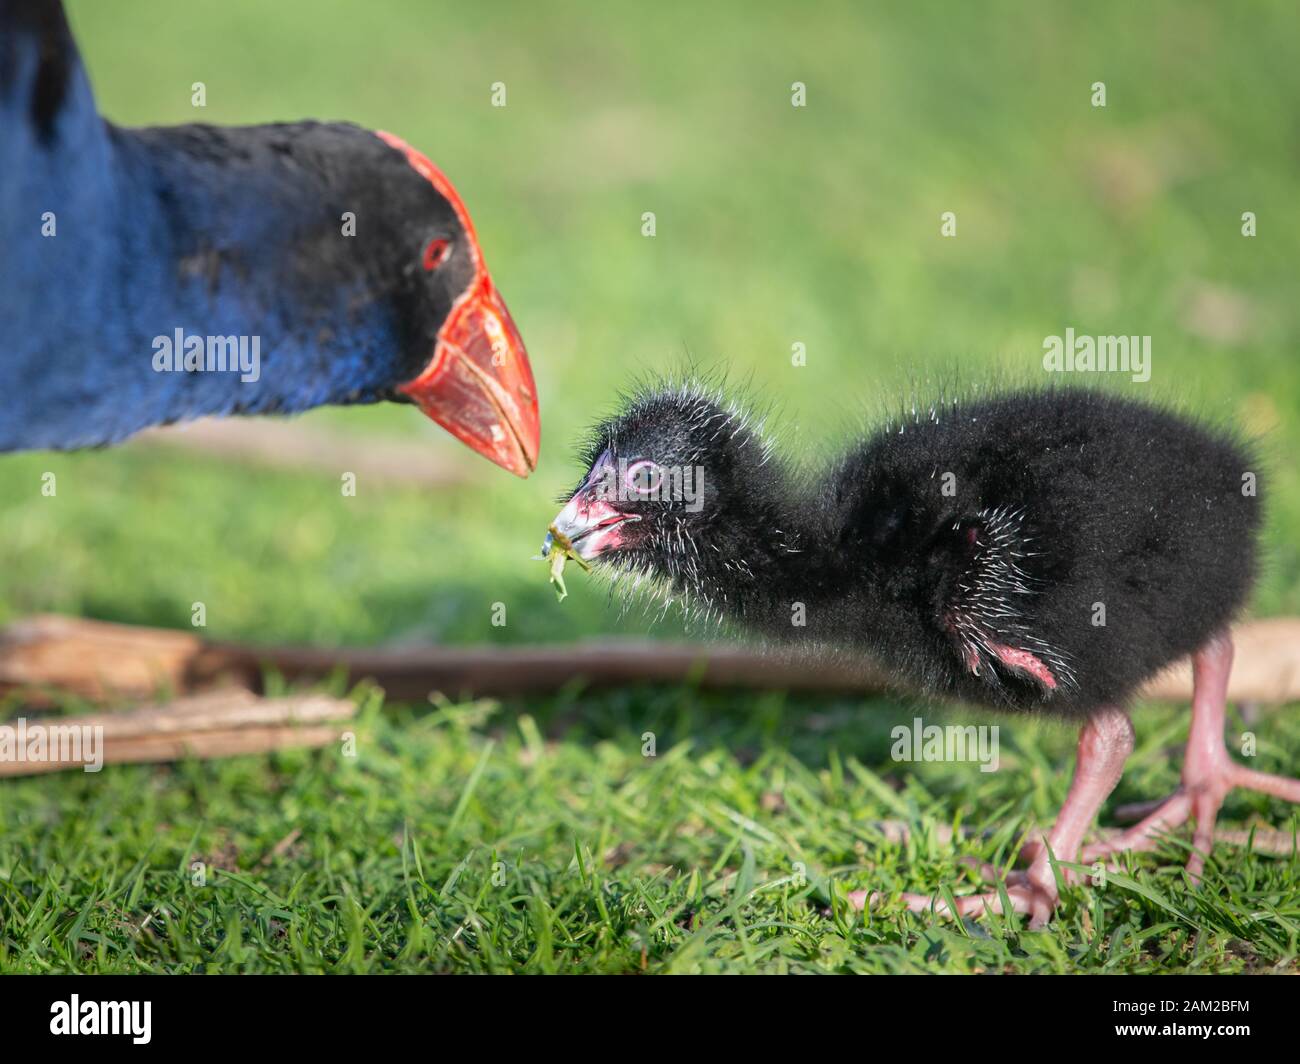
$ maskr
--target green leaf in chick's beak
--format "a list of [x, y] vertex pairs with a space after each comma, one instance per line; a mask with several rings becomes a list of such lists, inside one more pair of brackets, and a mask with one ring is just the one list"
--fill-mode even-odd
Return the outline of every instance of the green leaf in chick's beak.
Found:
[[548, 529], [549, 533], [543, 547], [542, 560], [550, 560], [550, 580], [556, 587], [557, 601], [563, 601], [567, 596], [567, 589], [563, 576], [563, 571], [568, 560], [573, 559], [584, 571], [591, 572], [589, 564], [579, 555], [569, 539], [552, 524]]

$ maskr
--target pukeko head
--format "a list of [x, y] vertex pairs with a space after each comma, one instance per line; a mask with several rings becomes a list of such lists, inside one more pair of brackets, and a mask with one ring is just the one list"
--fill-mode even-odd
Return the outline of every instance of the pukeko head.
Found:
[[[396, 383], [395, 394], [409, 399], [456, 437], [495, 462], [522, 476], [535, 468], [539, 446], [538, 402], [531, 369], [520, 334], [489, 274], [467, 209], [447, 177], [425, 156], [394, 135], [381, 131], [376, 136], [404, 155], [416, 177], [428, 185], [423, 207], [394, 220], [394, 253], [407, 259], [401, 272], [411, 283], [398, 288], [407, 303], [406, 321], [413, 343], [410, 378]], [[393, 193], [388, 189], [374, 194], [387, 205], [378, 215], [392, 217]], [[410, 199], [419, 199], [423, 190], [410, 189]]]
[[[1069, 862], [1154, 846], [1157, 836], [1193, 816], [1198, 822], [1190, 873], [1200, 875], [1222, 798], [1236, 785], [1300, 802], [1300, 783], [1235, 765], [1223, 745], [1224, 705], [1233, 650], [1226, 630], [1253, 586], [1259, 513], [1253, 452], [1231, 434], [1151, 403], [1088, 388], [1018, 389], [923, 407], [864, 433], [817, 477], [792, 476], [773, 460], [762, 434], [725, 399], [691, 385], [643, 389], [596, 429], [585, 453], [588, 470], [554, 522], [555, 529], [584, 560], [661, 579], [671, 594], [766, 637], [817, 652], [861, 653], [906, 687], [988, 708], [1081, 719], [1077, 772], [1053, 830], [1026, 846], [1029, 870], [1008, 876], [1005, 891], [962, 898], [955, 908], [962, 915], [1010, 906], [1043, 924], [1058, 900], [1052, 857]], [[1134, 746], [1127, 708], [1144, 680], [1189, 653], [1194, 659], [1193, 721], [1181, 791], [1112, 843], [1084, 850], [1085, 835]], [[948, 908], [921, 895], [903, 896], [910, 908]], [[874, 895], [858, 890], [850, 898], [861, 907]]]
[[395, 400], [415, 404], [462, 442], [520, 476], [535, 468], [539, 444], [538, 403], [531, 369], [518, 331], [489, 273], [469, 213], [448, 178], [424, 155], [397, 137], [342, 122], [297, 122], [238, 127], [202, 124], [124, 129], [101, 118], [59, 0], [0, 0], [0, 137], [6, 149], [0, 196], [0, 373], [10, 385], [0, 392], [0, 451], [75, 448], [116, 443], [143, 428], [208, 415], [296, 413], [319, 406]]

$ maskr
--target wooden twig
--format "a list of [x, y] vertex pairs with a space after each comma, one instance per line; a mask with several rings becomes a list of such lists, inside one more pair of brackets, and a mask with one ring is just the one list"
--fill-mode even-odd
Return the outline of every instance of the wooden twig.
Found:
[[98, 701], [118, 697], [127, 699], [151, 697], [160, 692], [184, 693], [195, 687], [189, 681], [193, 661], [203, 652], [203, 641], [193, 634], [161, 629], [101, 623], [51, 615], [39, 615], [17, 622], [0, 631], [0, 692], [23, 690], [29, 703], [41, 704], [40, 689], [46, 687]]
[[161, 738], [177, 735], [243, 728], [312, 724], [349, 718], [355, 714], [355, 706], [351, 701], [317, 694], [298, 695], [278, 698], [263, 698], [242, 688], [195, 695], [175, 700], [167, 704], [139, 707], [126, 712], [91, 714], [62, 719], [103, 726], [106, 739], [116, 740]]
[[[577, 680], [591, 689], [642, 683], [679, 684], [690, 680], [702, 687], [862, 694], [883, 690], [884, 679], [867, 667], [841, 661], [810, 662], [764, 650], [735, 646], [606, 640], [554, 646], [384, 649], [263, 647], [205, 641], [192, 634], [43, 615], [19, 622], [0, 632], [0, 693], [21, 689], [26, 699], [38, 701], [43, 687], [92, 699], [153, 697], [158, 691], [186, 693], [226, 682], [258, 691], [264, 669], [269, 667], [290, 680], [314, 681], [340, 671], [352, 680], [373, 679], [393, 700], [422, 701], [434, 690], [450, 695], [499, 696], [552, 692]], [[1237, 652], [1229, 694], [1236, 701], [1277, 703], [1300, 700], [1300, 618], [1256, 621], [1235, 629]], [[1191, 693], [1190, 666], [1180, 665], [1155, 679], [1144, 696], [1157, 701], [1188, 701]]]
[[0, 777], [26, 775], [84, 767], [89, 761], [99, 764], [172, 761], [188, 757], [209, 758], [270, 751], [292, 747], [316, 747], [338, 740], [341, 725], [356, 714], [356, 706], [350, 701], [316, 694], [267, 699], [240, 688], [177, 699], [170, 703], [117, 712], [15, 719], [0, 724], [16, 739], [40, 729], [47, 735], [58, 729], [78, 729], [77, 756], [64, 756], [71, 751], [50, 741], [43, 745], [40, 758], [32, 761], [14, 751], [6, 758], [0, 746]]
[[607, 640], [555, 646], [384, 649], [264, 647], [206, 641], [187, 633], [46, 615], [28, 618], [0, 631], [0, 693], [22, 689], [25, 698], [39, 702], [42, 689], [72, 693], [90, 700], [151, 697], [158, 691], [184, 693], [223, 683], [258, 690], [267, 667], [289, 680], [310, 682], [341, 671], [353, 681], [372, 678], [393, 700], [422, 701], [431, 693], [495, 696], [555, 691], [579, 678], [590, 688], [642, 683], [676, 684], [695, 677], [703, 687], [811, 690], [853, 692], [878, 688], [880, 680], [868, 670], [845, 665], [812, 667], [745, 648]]
[[[106, 742], [103, 764], [158, 763], [194, 758], [202, 760], [269, 752], [299, 747], [316, 748], [338, 741], [339, 731], [337, 727], [259, 727], [162, 736]], [[84, 767], [82, 762], [0, 762], [0, 777], [29, 775]]]

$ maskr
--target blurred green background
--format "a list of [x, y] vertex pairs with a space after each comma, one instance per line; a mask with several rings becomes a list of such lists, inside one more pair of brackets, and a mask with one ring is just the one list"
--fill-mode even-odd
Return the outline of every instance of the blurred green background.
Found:
[[[1152, 336], [1152, 382], [1107, 381], [1120, 390], [1176, 402], [1264, 437], [1269, 565], [1252, 607], [1257, 615], [1300, 614], [1300, 316], [1296, 263], [1300, 239], [1300, 11], [1294, 3], [761, 3], [622, 5], [222, 0], [202, 3], [69, 1], [69, 12], [106, 116], [126, 124], [343, 118], [399, 134], [443, 166], [470, 207], [489, 264], [528, 345], [542, 400], [542, 465], [522, 483], [474, 456], [411, 408], [313, 412], [301, 424], [355, 441], [408, 440], [431, 464], [464, 463], [470, 482], [440, 491], [361, 480], [356, 498], [342, 497], [337, 471], [277, 471], [136, 443], [100, 453], [0, 457], [0, 624], [36, 610], [185, 628], [202, 600], [212, 637], [323, 644], [553, 641], [650, 627], [576, 571], [559, 606], [533, 553], [577, 470], [570, 446], [633, 376], [699, 359], [777, 400], [785, 446], [803, 459], [826, 453], [929, 378], [1040, 380], [1043, 337], [1064, 332]], [[1004, 721], [1000, 773], [955, 763], [897, 764], [888, 729], [921, 711], [907, 700], [703, 694], [691, 688], [585, 693], [577, 684], [553, 697], [404, 707], [364, 696], [357, 759], [332, 749], [8, 781], [0, 843], [0, 971], [1293, 971], [1300, 955], [1300, 857], [1267, 858], [1220, 846], [1199, 891], [1181, 879], [1187, 841], [1174, 838], [1097, 889], [1070, 887], [1049, 930], [1023, 933], [1013, 919], [958, 925], [892, 910], [849, 916], [838, 890], [976, 890], [959, 854], [1010, 866], [1029, 825], [1049, 822], [1065, 793], [1074, 736], [1051, 722]], [[1108, 808], [1175, 788], [1187, 707], [1140, 707], [1131, 765]], [[1291, 708], [1229, 724], [1258, 731], [1261, 770], [1295, 772], [1300, 720]], [[1258, 795], [1233, 794], [1221, 822], [1296, 830], [1294, 808]], [[941, 826], [972, 827], [975, 837], [949, 846], [935, 835]], [[873, 827], [884, 818], [912, 825], [904, 844]], [[192, 82], [206, 83], [207, 109], [190, 107]], [[957, 214], [957, 238], [940, 237], [942, 212]], [[190, 884], [196, 859], [212, 871], [208, 887]], [[926, 723], [967, 717], [925, 705]], [[1257, 214], [1258, 236], [1241, 236], [1242, 212]], [[794, 81], [806, 83], [807, 107], [790, 106]], [[57, 497], [40, 494], [44, 472], [57, 473]], [[493, 602], [507, 604], [507, 626], [491, 626]], [[644, 211], [656, 212], [657, 235], [640, 235]], [[642, 756], [646, 732], [658, 736], [658, 757]]]
[[[581, 576], [558, 607], [534, 555], [559, 493], [576, 479], [571, 443], [634, 374], [697, 361], [729, 369], [778, 404], [788, 446], [805, 457], [833, 446], [935, 371], [977, 383], [991, 366], [1040, 380], [1042, 337], [1064, 331], [1152, 335], [1153, 381], [1117, 387], [1179, 401], [1269, 435], [1270, 569], [1255, 601], [1258, 613], [1300, 612], [1300, 412], [1297, 167], [1300, 162], [1300, 21], [1294, 4], [824, 4], [796, 14], [787, 4], [661, 5], [645, 10], [562, 4], [71, 2], [68, 9], [105, 115], [123, 124], [340, 118], [396, 132], [429, 154], [452, 178], [470, 207], [489, 263], [529, 347], [542, 399], [543, 453], [537, 474], [521, 483], [469, 454], [411, 409], [391, 406], [310, 414], [303, 422], [359, 436], [409, 437], [473, 472], [470, 486], [434, 491], [361, 483], [357, 498], [342, 497], [336, 475], [269, 472], [136, 444], [98, 454], [5, 456], [0, 472], [0, 622], [36, 610], [186, 627], [194, 600], [206, 603], [210, 635], [273, 641], [524, 641], [647, 628]], [[940, 212], [956, 212], [958, 237], [940, 237]], [[42, 472], [58, 474], [58, 498], [41, 496]], [[1239, 234], [1244, 210], [1257, 213], [1259, 236]], [[192, 82], [207, 84], [207, 108], [190, 106]], [[1106, 82], [1107, 107], [1090, 106], [1092, 82]], [[807, 107], [791, 107], [792, 82], [807, 84]], [[656, 212], [657, 236], [641, 236], [642, 212]], [[507, 604], [507, 626], [491, 626], [491, 603]], [[507, 107], [491, 107], [492, 83], [506, 84]], [[807, 366], [791, 366], [793, 343], [806, 344]]]

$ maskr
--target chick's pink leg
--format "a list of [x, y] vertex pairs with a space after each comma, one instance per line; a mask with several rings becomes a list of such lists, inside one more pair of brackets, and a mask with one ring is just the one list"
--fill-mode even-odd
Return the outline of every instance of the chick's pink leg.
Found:
[[1126, 850], [1139, 852], [1154, 848], [1161, 834], [1180, 826], [1190, 818], [1195, 820], [1193, 851], [1186, 867], [1193, 881], [1198, 881], [1212, 847], [1216, 817], [1225, 797], [1235, 787], [1244, 787], [1300, 804], [1300, 781], [1263, 773], [1235, 764], [1228, 753], [1224, 737], [1228, 681], [1233, 659], [1233, 645], [1226, 631], [1211, 639], [1193, 658], [1194, 687], [1191, 723], [1180, 788], [1137, 824], [1104, 844], [1088, 848], [1083, 859], [1088, 862], [1111, 857]]
[[[1008, 878], [1005, 893], [1013, 911], [1030, 915], [1032, 928], [1047, 924], [1059, 897], [1051, 856], [1063, 862], [1077, 862], [1083, 839], [1102, 805], [1118, 782], [1135, 740], [1128, 714], [1118, 707], [1103, 707], [1081, 728], [1075, 774], [1058, 818], [1042, 843], [1033, 845], [1034, 856], [1027, 871]], [[1001, 893], [989, 892], [956, 899], [956, 915], [964, 916], [1003, 909]], [[902, 894], [908, 909], [949, 914], [949, 906], [940, 899], [918, 894]], [[858, 909], [887, 898], [875, 892], [859, 891], [849, 895], [850, 902]]]

